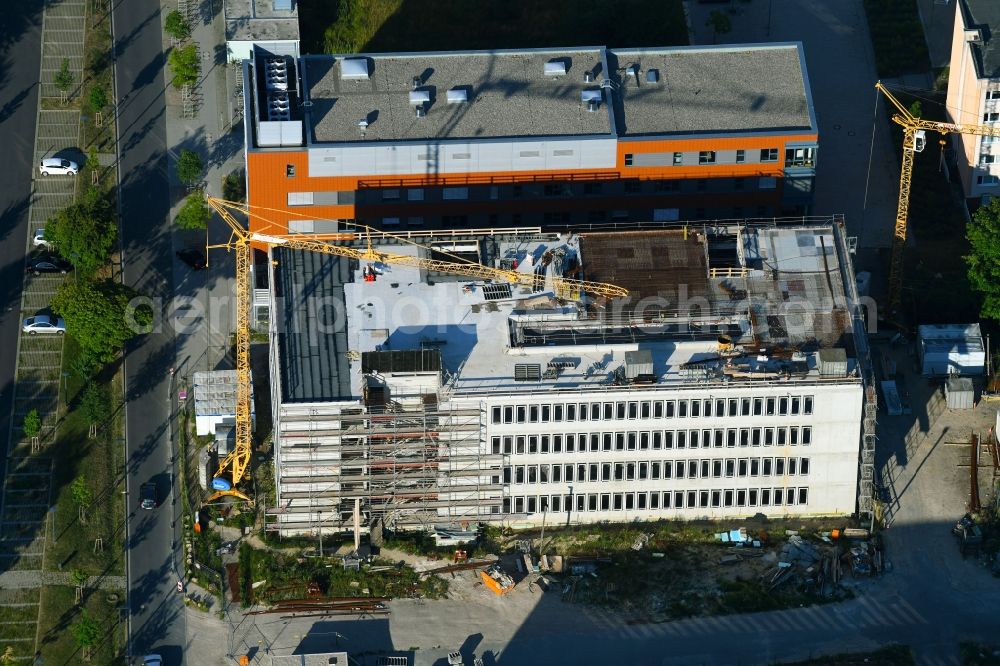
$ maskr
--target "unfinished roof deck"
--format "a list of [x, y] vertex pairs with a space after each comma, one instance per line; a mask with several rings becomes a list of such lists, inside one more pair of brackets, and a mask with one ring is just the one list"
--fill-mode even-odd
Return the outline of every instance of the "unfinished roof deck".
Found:
[[[484, 139], [501, 137], [605, 135], [612, 134], [607, 104], [603, 104], [592, 113], [582, 101], [582, 90], [599, 88], [599, 83], [584, 84], [584, 71], [601, 69], [602, 50], [597, 49], [545, 51], [530, 50], [458, 53], [431, 53], [304, 57], [304, 75], [307, 94], [311, 103], [312, 137], [315, 142], [399, 141], [437, 139]], [[358, 58], [364, 58], [369, 76], [353, 78], [342, 77], [346, 61], [348, 73]], [[422, 104], [426, 114], [418, 118], [410, 94], [415, 92], [428, 101]], [[563, 63], [565, 75], [546, 75], [546, 66], [551, 60]], [[367, 123], [363, 140], [357, 123], [362, 120]], [[466, 101], [458, 101], [464, 91]]]
[[[767, 381], [849, 381], [820, 371], [818, 349], [846, 346], [848, 357], [855, 353], [844, 280], [853, 274], [840, 261], [832, 226], [797, 228], [767, 228], [663, 230], [627, 234], [539, 235], [532, 238], [494, 239], [500, 261], [517, 259], [518, 271], [534, 271], [542, 254], [563, 252], [584, 279], [614, 282], [633, 291], [628, 299], [561, 299], [547, 286], [539, 291], [523, 285], [503, 289], [477, 281], [431, 276], [415, 268], [383, 265], [375, 282], [364, 282], [359, 267], [344, 290], [347, 319], [347, 345], [352, 352], [349, 384], [357, 394], [366, 373], [365, 352], [440, 351], [441, 379], [446, 389], [460, 394], [595, 389], [620, 381], [636, 351], [649, 352], [648, 369], [639, 373], [654, 386], [698, 382]], [[394, 253], [421, 254], [416, 246], [392, 246]], [[856, 362], [851, 359], [840, 367], [853, 370]]]
[[[619, 137], [640, 137], [644, 135], [725, 133], [756, 131], [816, 131], [801, 46], [794, 44], [654, 49], [616, 49], [608, 51], [609, 66], [620, 84], [616, 89], [623, 113], [617, 113]], [[635, 75], [628, 73], [634, 67]]]

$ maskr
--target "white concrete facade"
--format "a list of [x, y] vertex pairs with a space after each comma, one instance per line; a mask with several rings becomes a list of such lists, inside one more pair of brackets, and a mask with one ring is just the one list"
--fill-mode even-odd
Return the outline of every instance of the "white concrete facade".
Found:
[[[550, 512], [549, 521], [591, 522], [642, 519], [746, 518], [759, 512], [768, 515], [847, 515], [855, 511], [862, 388], [860, 381], [848, 379], [811, 384], [774, 383], [755, 386], [636, 390], [625, 392], [582, 392], [569, 398], [514, 396], [488, 399], [487, 453], [503, 453], [504, 514], [514, 527], [538, 526], [543, 520], [543, 507]], [[586, 420], [578, 420], [584, 406], [591, 411]], [[574, 420], [567, 420], [571, 405], [575, 409]], [[595, 405], [601, 418], [593, 420]]]

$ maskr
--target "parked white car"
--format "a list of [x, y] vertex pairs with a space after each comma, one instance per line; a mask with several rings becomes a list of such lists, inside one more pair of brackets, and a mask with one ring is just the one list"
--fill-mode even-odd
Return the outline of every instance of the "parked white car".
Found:
[[39, 333], [63, 335], [66, 331], [65, 322], [63, 318], [54, 319], [47, 315], [37, 315], [24, 320], [22, 330], [29, 335], [34, 335]]
[[33, 236], [32, 242], [33, 246], [38, 247], [47, 248], [51, 248], [51, 242], [45, 239], [44, 234], [45, 232], [44, 227], [36, 230]]
[[39, 168], [40, 174], [44, 176], [51, 175], [77, 175], [79, 170], [78, 164], [68, 159], [60, 158], [46, 158], [41, 161]]

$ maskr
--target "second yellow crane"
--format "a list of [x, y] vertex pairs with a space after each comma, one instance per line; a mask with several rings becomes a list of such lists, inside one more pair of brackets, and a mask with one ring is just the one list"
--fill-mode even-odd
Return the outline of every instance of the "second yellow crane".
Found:
[[876, 89], [881, 92], [896, 109], [891, 119], [903, 128], [904, 132], [900, 182], [893, 240], [891, 249], [890, 270], [886, 303], [890, 317], [896, 316], [900, 305], [903, 280], [903, 258], [907, 234], [907, 228], [914, 159], [916, 153], [923, 151], [926, 146], [926, 132], [938, 132], [942, 136], [952, 133], [1000, 137], [1000, 127], [977, 124], [964, 124], [925, 120], [914, 116], [879, 80], [876, 84]]

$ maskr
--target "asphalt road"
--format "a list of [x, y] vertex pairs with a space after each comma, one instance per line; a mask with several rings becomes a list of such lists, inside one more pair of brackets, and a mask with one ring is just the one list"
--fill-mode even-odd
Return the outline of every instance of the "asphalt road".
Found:
[[[152, 333], [139, 336], [127, 347], [125, 360], [130, 564], [128, 577], [133, 656], [155, 651], [164, 655], [167, 665], [180, 664], [186, 633], [183, 599], [177, 592], [175, 563], [180, 561], [179, 503], [175, 502], [170, 395], [172, 390], [169, 370], [173, 365], [175, 339], [171, 328], [159, 326]], [[125, 283], [154, 300], [154, 309], [159, 316], [172, 293], [172, 256], [169, 223], [169, 193], [166, 133], [166, 109], [160, 4], [158, 0], [130, 0], [117, 2], [114, 9], [121, 184], [120, 188]], [[160, 506], [151, 512], [138, 509], [139, 485], [151, 479], [157, 484]]]
[[29, 0], [16, 3], [0, 12], [0, 144], [4, 149], [3, 185], [0, 189], [0, 349], [6, 350], [0, 354], [0, 441], [5, 452], [10, 428], [17, 343], [31, 185], [41, 51], [42, 0]]

